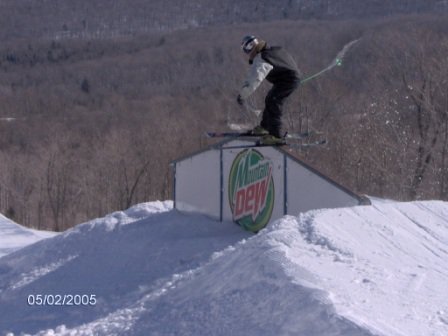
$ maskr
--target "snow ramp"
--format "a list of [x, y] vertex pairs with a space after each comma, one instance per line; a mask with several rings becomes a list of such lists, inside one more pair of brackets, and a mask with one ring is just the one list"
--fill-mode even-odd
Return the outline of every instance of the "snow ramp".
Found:
[[[84, 224], [56, 237], [36, 243], [0, 259], [0, 334], [63, 335], [314, 335], [356, 336], [370, 335], [413, 336], [448, 335], [448, 203], [434, 201], [409, 203], [375, 202], [370, 206], [308, 212], [295, 217], [284, 217], [256, 235], [245, 232], [231, 223], [219, 223], [201, 216], [185, 215], [173, 210], [171, 203], [147, 203]], [[27, 305], [29, 295], [59, 295], [95, 295], [95, 305]]]

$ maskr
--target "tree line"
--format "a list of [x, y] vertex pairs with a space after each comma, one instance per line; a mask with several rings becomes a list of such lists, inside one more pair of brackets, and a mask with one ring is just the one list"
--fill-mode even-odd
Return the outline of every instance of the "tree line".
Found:
[[61, 0], [55, 1], [17, 0], [1, 0], [0, 5], [0, 38], [2, 42], [13, 39], [43, 38], [60, 40], [69, 38], [84, 39], [99, 39], [133, 35], [137, 33], [166, 32], [187, 28], [220, 26], [246, 23], [269, 22], [287, 19], [294, 20], [339, 19], [385, 17], [402, 14], [423, 13], [447, 13], [448, 3], [444, 0], [318, 0], [278, 0], [274, 2], [269, 0], [223, 0], [170, 0], [169, 5], [163, 0], [132, 0], [115, 0], [107, 4], [102, 0]]

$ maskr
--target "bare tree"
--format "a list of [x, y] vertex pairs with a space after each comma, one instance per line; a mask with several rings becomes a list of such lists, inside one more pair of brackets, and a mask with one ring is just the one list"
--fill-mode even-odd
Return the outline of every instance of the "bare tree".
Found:
[[[447, 95], [446, 88], [440, 84], [446, 74], [448, 74], [448, 64], [443, 64], [443, 59], [434, 59], [427, 56], [422, 51], [417, 58], [418, 66], [412, 75], [407, 72], [402, 72], [402, 78], [403, 84], [413, 104], [413, 110], [415, 114], [416, 124], [416, 129], [418, 137], [416, 140], [417, 144], [415, 167], [410, 186], [410, 194], [411, 198], [415, 198], [418, 194], [418, 190], [424, 178], [425, 174], [433, 161], [435, 152], [439, 150], [438, 144], [444, 131], [447, 117], [446, 104]], [[442, 145], [442, 168], [445, 163], [446, 145]]]

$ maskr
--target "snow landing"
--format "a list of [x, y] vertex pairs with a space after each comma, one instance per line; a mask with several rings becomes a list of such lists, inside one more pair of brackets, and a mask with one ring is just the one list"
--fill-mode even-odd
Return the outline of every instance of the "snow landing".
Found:
[[[435, 201], [429, 202], [401, 203], [373, 201], [373, 205], [341, 209], [312, 211], [295, 217], [284, 217], [256, 235], [245, 232], [232, 223], [219, 223], [198, 215], [186, 215], [173, 210], [171, 202], [146, 203], [81, 225], [56, 237], [42, 241], [0, 258], [0, 335], [139, 335], [320, 335], [348, 336], [379, 335], [404, 336], [448, 336], [448, 203]], [[96, 295], [97, 303], [91, 306], [31, 306], [27, 304], [28, 295]]]
[[13, 252], [23, 247], [34, 243], [42, 239], [52, 237], [56, 235], [56, 233], [50, 232], [40, 231], [28, 229], [21, 226], [17, 224], [0, 214], [0, 258], [5, 255]]

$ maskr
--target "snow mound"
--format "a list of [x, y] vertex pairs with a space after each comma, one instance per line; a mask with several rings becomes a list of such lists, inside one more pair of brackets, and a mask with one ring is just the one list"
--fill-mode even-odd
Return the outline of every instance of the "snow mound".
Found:
[[[286, 216], [256, 235], [245, 232], [231, 223], [220, 223], [198, 215], [186, 215], [173, 210], [171, 202], [146, 203], [81, 225], [65, 233], [24, 248], [0, 259], [0, 334], [67, 335], [305, 335], [361, 336], [366, 335], [417, 336], [448, 335], [448, 202], [427, 202], [401, 203], [375, 201], [372, 206], [313, 211], [295, 216]], [[38, 295], [95, 295], [95, 305], [28, 305], [29, 296]]]
[[51, 232], [41, 231], [28, 229], [17, 224], [0, 214], [0, 258], [3, 256], [18, 250], [23, 247], [34, 243], [42, 239], [48, 238], [57, 234]]

